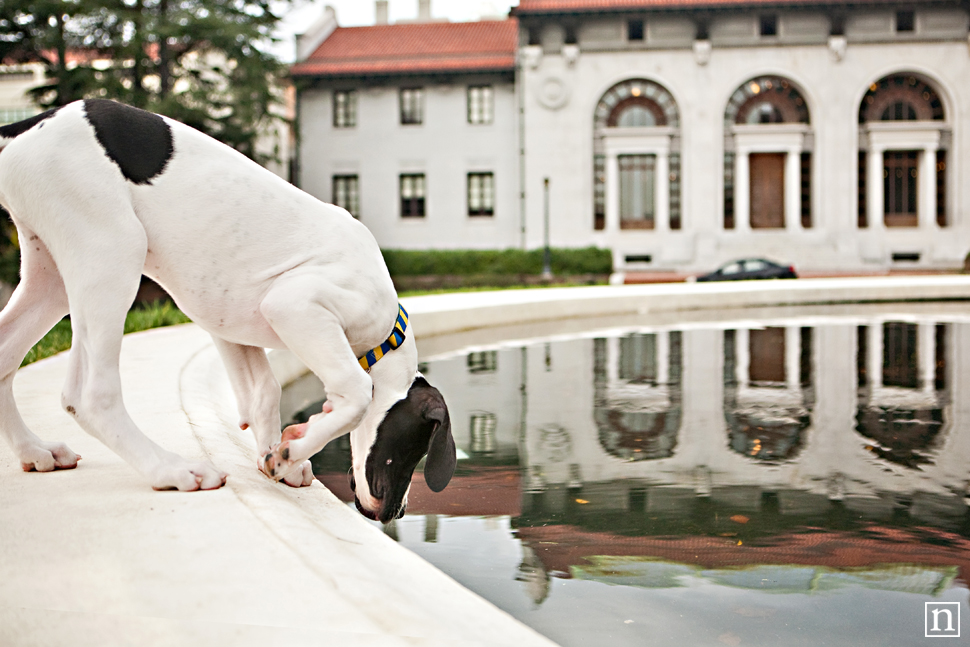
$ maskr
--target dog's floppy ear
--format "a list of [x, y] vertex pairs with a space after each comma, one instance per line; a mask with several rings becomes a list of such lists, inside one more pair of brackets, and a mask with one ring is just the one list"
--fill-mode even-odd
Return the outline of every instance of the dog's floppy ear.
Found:
[[424, 477], [430, 489], [434, 492], [440, 492], [448, 485], [454, 473], [457, 464], [456, 447], [451, 431], [450, 419], [447, 408], [440, 394], [436, 401], [431, 403], [425, 413], [425, 417], [435, 423], [435, 429], [429, 443], [427, 458], [424, 470]]

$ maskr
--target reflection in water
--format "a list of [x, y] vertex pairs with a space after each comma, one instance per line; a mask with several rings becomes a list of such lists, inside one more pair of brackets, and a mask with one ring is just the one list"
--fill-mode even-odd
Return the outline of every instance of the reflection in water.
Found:
[[735, 451], [762, 461], [782, 461], [794, 458], [802, 447], [805, 434], [809, 425], [814, 396], [811, 370], [812, 328], [767, 327], [762, 329], [727, 330], [724, 337], [725, 415], [728, 427], [729, 446]]
[[680, 345], [682, 333], [674, 331], [657, 334], [632, 334], [620, 337], [594, 339], [594, 418], [596, 422], [600, 444], [611, 455], [624, 460], [650, 460], [673, 456], [681, 420]]
[[[887, 322], [881, 326], [859, 326], [858, 331], [859, 401], [857, 417], [857, 431], [874, 442], [870, 451], [891, 462], [913, 468], [932, 462], [932, 454], [944, 428], [944, 409], [949, 401], [946, 376], [946, 325]], [[882, 353], [873, 352], [870, 359], [870, 348], [879, 350], [881, 346]]]
[[[682, 644], [686, 631], [698, 642], [713, 642], [726, 631], [752, 644], [818, 644], [829, 630], [825, 618], [811, 615], [828, 603], [783, 605], [763, 593], [837, 596], [832, 612], [850, 615], [833, 640], [847, 644], [857, 635], [880, 645], [906, 630], [901, 620], [921, 613], [923, 598], [966, 601], [970, 564], [970, 520], [966, 500], [970, 474], [970, 385], [963, 379], [970, 367], [970, 324], [936, 319], [857, 317], [844, 323], [790, 320], [706, 327], [628, 330], [468, 353], [429, 361], [424, 368], [444, 388], [461, 457], [455, 478], [444, 492], [432, 495], [419, 478], [413, 480], [408, 515], [385, 531], [490, 600], [563, 644], [590, 644], [576, 623], [606, 632], [608, 627], [657, 623], [665, 630], [651, 637], [656, 644]], [[340, 497], [353, 500], [346, 482], [350, 447], [341, 439], [313, 459], [320, 478]], [[700, 600], [707, 606], [691, 628], [676, 629], [684, 608]], [[643, 633], [611, 634], [611, 644], [643, 644]], [[739, 617], [766, 623], [764, 637], [748, 625], [734, 626]], [[911, 610], [902, 594], [923, 596]], [[691, 591], [691, 600], [676, 597], [681, 589]]]

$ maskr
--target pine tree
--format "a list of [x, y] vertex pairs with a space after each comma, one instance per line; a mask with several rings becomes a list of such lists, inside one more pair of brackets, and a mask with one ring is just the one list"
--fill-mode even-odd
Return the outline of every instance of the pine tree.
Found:
[[266, 50], [280, 17], [266, 0], [3, 0], [0, 4], [0, 60], [7, 62], [41, 61], [47, 68], [48, 83], [32, 90], [35, 103], [44, 108], [63, 105], [79, 98], [107, 97], [175, 118], [214, 137], [256, 159], [255, 142], [260, 130], [274, 122], [274, 106], [279, 104], [284, 66]]

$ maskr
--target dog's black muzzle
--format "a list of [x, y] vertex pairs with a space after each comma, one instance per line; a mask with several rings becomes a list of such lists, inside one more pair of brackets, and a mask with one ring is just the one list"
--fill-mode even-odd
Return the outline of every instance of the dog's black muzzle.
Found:
[[[386, 524], [393, 520], [402, 518], [405, 514], [407, 505], [404, 501], [397, 503], [391, 503], [386, 499], [381, 499], [381, 509], [378, 513], [365, 509], [361, 504], [359, 498], [355, 495], [354, 500], [357, 510], [366, 518]], [[356, 492], [356, 482], [352, 472], [350, 473], [350, 486], [352, 491]]]

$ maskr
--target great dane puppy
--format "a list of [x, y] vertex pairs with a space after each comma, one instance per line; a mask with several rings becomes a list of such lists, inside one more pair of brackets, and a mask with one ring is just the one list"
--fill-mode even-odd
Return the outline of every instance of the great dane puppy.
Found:
[[[44, 442], [27, 428], [16, 407], [12, 391], [13, 377], [28, 349], [69, 312], [74, 334], [62, 404], [84, 430], [100, 440], [142, 474], [155, 489], [213, 489], [225, 484], [226, 474], [206, 463], [191, 463], [159, 446], [139, 431], [124, 407], [118, 366], [124, 320], [144, 273], [162, 285], [194, 322], [211, 334], [226, 367], [237, 401], [241, 427], [251, 429], [256, 439], [258, 467], [270, 477], [293, 486], [309, 486], [313, 478], [308, 458], [335, 438], [350, 432], [353, 458], [352, 481], [361, 513], [385, 522], [403, 514], [412, 472], [427, 452], [425, 479], [435, 492], [447, 486], [456, 465], [455, 447], [444, 398], [416, 371], [417, 354], [413, 336], [372, 233], [344, 210], [318, 201], [228, 147], [179, 122], [107, 100], [85, 100], [0, 128], [0, 203], [12, 215], [21, 243], [21, 281], [0, 317], [0, 432], [28, 472], [75, 468], [79, 457], [62, 443]], [[288, 348], [323, 381], [329, 398], [322, 411], [305, 423], [280, 432], [280, 387], [268, 364], [264, 348]]]

